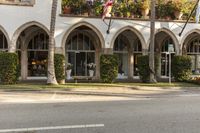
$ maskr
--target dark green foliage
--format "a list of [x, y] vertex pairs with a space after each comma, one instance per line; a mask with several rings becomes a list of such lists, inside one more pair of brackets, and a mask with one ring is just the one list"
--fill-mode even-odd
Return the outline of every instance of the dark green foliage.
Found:
[[175, 56], [172, 60], [172, 75], [176, 81], [186, 81], [190, 79], [191, 73], [191, 65], [192, 67], [191, 58], [188, 56]]
[[18, 59], [18, 55], [16, 53], [12, 53], [0, 52], [0, 79], [1, 83], [6, 84], [15, 84], [17, 81], [19, 77], [20, 73], [20, 69]]
[[112, 83], [114, 79], [116, 79], [118, 72], [118, 59], [116, 55], [101, 55], [100, 62], [100, 74], [101, 80], [105, 83]]
[[[150, 76], [149, 61], [149, 56], [147, 55], [143, 56], [139, 56], [138, 59], [138, 63], [139, 75], [142, 82], [149, 82]], [[157, 76], [157, 70], [159, 63], [158, 65], [159, 60], [158, 55], [155, 55], [155, 69], [154, 71]]]
[[140, 79], [143, 81], [141, 82], [148, 82], [150, 77], [149, 62], [149, 56], [147, 55], [143, 56], [139, 56], [138, 59], [138, 67]]
[[64, 55], [60, 54], [55, 54], [54, 58], [55, 72], [56, 78], [58, 82], [65, 79], [64, 70], [65, 70], [64, 65], [65, 58]]

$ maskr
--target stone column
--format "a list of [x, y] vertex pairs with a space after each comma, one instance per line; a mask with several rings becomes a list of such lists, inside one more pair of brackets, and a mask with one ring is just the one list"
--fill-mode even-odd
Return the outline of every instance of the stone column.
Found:
[[8, 43], [8, 52], [12, 53], [16, 52], [16, 42], [12, 41], [11, 40], [9, 45]]
[[95, 60], [96, 64], [96, 79], [100, 79], [100, 49], [96, 49], [95, 53], [96, 52]]
[[158, 69], [156, 71], [158, 79], [159, 78], [161, 78], [161, 53], [159, 53], [158, 55], [157, 53], [158, 59]]
[[22, 80], [26, 80], [28, 75], [28, 59], [27, 48], [25, 51], [24, 48], [21, 52], [21, 76]]
[[132, 51], [128, 51], [128, 63], [129, 61], [128, 66], [129, 67], [128, 71], [129, 69], [128, 73], [128, 77], [129, 79], [133, 79], [133, 77], [134, 71], [133, 73], [134, 61], [133, 52]]

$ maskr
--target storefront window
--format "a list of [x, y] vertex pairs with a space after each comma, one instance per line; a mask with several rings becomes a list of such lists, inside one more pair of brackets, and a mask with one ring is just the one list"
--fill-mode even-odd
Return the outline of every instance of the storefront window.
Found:
[[123, 35], [119, 35], [115, 41], [114, 48], [114, 54], [118, 56], [119, 61], [118, 66], [118, 77], [116, 78], [120, 79], [123, 79], [128, 77], [128, 45], [129, 44], [125, 43], [124, 39], [126, 39]]
[[195, 75], [200, 75], [200, 39], [196, 38], [198, 39], [193, 39], [189, 44], [187, 47], [187, 56], [188, 54], [191, 58], [192, 62], [192, 73]]
[[[170, 38], [168, 38], [163, 42], [162, 47], [161, 51], [162, 49], [161, 54], [161, 76], [168, 77], [169, 75], [169, 52], [168, 48], [170, 44], [174, 44], [172, 39]], [[173, 58], [175, 54], [174, 52], [172, 53], [171, 54], [171, 58]]]
[[40, 76], [42, 77], [47, 75], [47, 66], [48, 48], [48, 40], [49, 38], [47, 34], [42, 32], [41, 32], [36, 35], [29, 41], [28, 48], [28, 76]]
[[81, 32], [77, 31], [75, 31], [73, 36], [69, 38], [66, 44], [66, 54], [68, 58], [67, 57], [67, 62], [71, 64], [72, 66], [72, 71], [71, 76], [89, 76], [89, 70], [88, 66], [90, 63], [94, 63], [95, 65], [95, 49], [94, 44], [91, 38], [88, 34], [85, 34]]

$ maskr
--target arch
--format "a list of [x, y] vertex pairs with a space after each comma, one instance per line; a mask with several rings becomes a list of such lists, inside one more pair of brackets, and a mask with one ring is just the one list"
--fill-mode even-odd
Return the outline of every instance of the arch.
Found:
[[42, 29], [49, 35], [50, 33], [49, 29], [44, 25], [40, 23], [35, 21], [30, 21], [32, 22], [28, 22], [22, 25], [18, 28], [16, 30], [13, 35], [11, 42], [12, 42], [11, 45], [12, 45], [10, 49], [9, 47], [10, 51], [14, 52], [15, 50], [16, 52], [16, 44], [17, 40], [21, 33], [23, 31], [28, 28], [32, 26], [37, 26]]
[[[178, 55], [180, 52], [179, 42], [177, 38], [173, 32], [166, 28], [162, 28], [157, 30], [156, 31], [155, 35], [161, 33], [159, 32], [164, 32], [165, 33], [171, 37], [174, 43], [175, 49], [175, 53]], [[150, 38], [148, 43], [149, 45], [150, 47]]]
[[79, 28], [77, 27], [85, 26], [89, 28], [96, 33], [100, 41], [101, 46], [99, 47], [104, 48], [105, 47], [104, 44], [105, 46], [105, 41], [103, 36], [99, 30], [93, 25], [87, 22], [83, 21], [81, 22], [80, 22], [72, 26], [67, 30], [66, 31], [63, 37], [61, 46], [64, 51], [62, 52], [65, 53], [65, 44], [67, 40], [67, 39], [74, 29]]
[[[38, 32], [34, 32], [39, 30], [37, 29], [38, 30], [32, 31], [29, 33], [28, 34], [25, 40], [25, 44], [28, 44], [29, 43], [32, 38], [38, 34]], [[44, 30], [40, 29], [39, 32], [42, 33], [43, 31]], [[28, 48], [28, 46], [28, 45], [24, 47], [27, 48]], [[45, 32], [46, 31], [44, 31], [44, 32]], [[48, 34], [47, 33], [47, 35], [48, 35]]]
[[8, 45], [8, 49], [11, 41], [8, 34], [4, 28], [0, 25], [0, 31], [3, 33], [6, 38]]
[[[191, 39], [187, 39], [190, 35], [194, 33], [198, 33], [200, 36], [200, 29], [195, 29], [191, 30], [184, 35], [181, 41], [181, 50], [183, 50], [184, 44], [184, 43], [189, 41]], [[186, 42], [186, 40], [187, 40], [187, 41]]]
[[142, 34], [136, 29], [130, 26], [125, 26], [127, 27], [124, 27], [118, 30], [111, 41], [111, 46], [112, 50], [114, 47], [114, 43], [116, 39], [119, 35], [125, 31], [129, 30], [136, 34], [136, 35], [139, 39], [141, 43], [142, 47], [143, 50], [147, 48], [147, 46], [145, 42], [145, 40]]

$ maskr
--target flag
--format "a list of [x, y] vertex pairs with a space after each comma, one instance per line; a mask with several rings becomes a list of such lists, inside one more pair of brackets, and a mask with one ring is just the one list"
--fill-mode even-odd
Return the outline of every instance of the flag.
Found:
[[195, 16], [196, 20], [196, 23], [199, 23], [200, 11], [200, 2], [199, 0], [196, 10], [196, 18]]
[[104, 7], [102, 17], [103, 22], [105, 18], [106, 17], [111, 17], [111, 13], [110, 15], [112, 8], [113, 0], [107, 0], [107, 1], [104, 5]]

